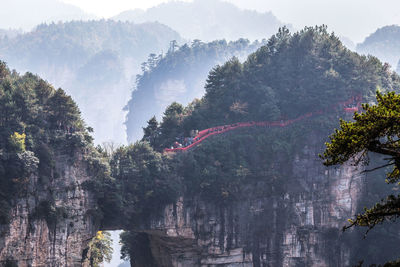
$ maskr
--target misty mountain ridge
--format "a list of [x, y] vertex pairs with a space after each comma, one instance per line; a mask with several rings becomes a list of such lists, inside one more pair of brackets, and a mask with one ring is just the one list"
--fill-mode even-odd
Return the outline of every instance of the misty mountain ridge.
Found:
[[19, 35], [20, 34], [24, 33], [23, 32], [22, 30], [10, 29], [0, 29], [0, 39], [3, 38], [13, 38]]
[[165, 55], [150, 55], [148, 61], [142, 64], [143, 69], [143, 73], [137, 76], [136, 83], [136, 87], [126, 107], [127, 111], [126, 123], [128, 142], [133, 143], [142, 138], [143, 132], [142, 127], [146, 127], [146, 121], [154, 116], [161, 120], [163, 112], [168, 105], [174, 101], [182, 103], [186, 105], [191, 102], [196, 98], [201, 98], [205, 91], [204, 87], [210, 70], [217, 65], [224, 63], [233, 57], [244, 60], [252, 53], [260, 47], [266, 44], [268, 40], [256, 41], [252, 43], [246, 39], [238, 39], [240, 40], [227, 42], [224, 40], [219, 40], [207, 43], [199, 41], [193, 41], [192, 44], [185, 44], [170, 51]]
[[111, 139], [119, 143], [125, 143], [125, 131], [123, 125], [125, 115], [122, 109], [129, 97], [134, 81], [133, 77], [140, 72], [140, 64], [145, 61], [150, 53], [159, 53], [168, 49], [171, 40], [183, 41], [178, 33], [166, 26], [159, 23], [152, 23], [136, 24], [128, 22], [120, 22], [102, 20], [98, 21], [76, 21], [65, 23], [40, 24], [31, 32], [19, 35], [11, 39], [4, 38], [0, 40], [0, 59], [6, 61], [10, 67], [16, 69], [19, 73], [28, 71], [38, 74], [56, 86], [64, 88], [80, 106], [85, 119], [95, 130], [96, 142], [100, 143]]
[[136, 9], [123, 12], [113, 17], [114, 20], [129, 21], [133, 21], [137, 23], [149, 21], [157, 21], [171, 27], [179, 32], [184, 38], [191, 39], [200, 39], [204, 41], [210, 41], [218, 39], [236, 40], [240, 38], [246, 38], [252, 40], [267, 38], [276, 32], [278, 28], [284, 26], [284, 23], [280, 21], [270, 12], [260, 13], [256, 11], [247, 10], [243, 10], [232, 4], [226, 2], [213, 0], [196, 0], [192, 2], [180, 2], [182, 1], [164, 3], [146, 10]]
[[385, 26], [376, 30], [375, 32], [370, 35], [361, 43], [357, 45], [356, 49], [358, 53], [369, 54], [373, 55], [379, 58], [381, 61], [389, 63], [395, 70], [397, 66], [397, 71], [399, 71], [398, 64], [400, 57], [400, 25], [391, 25], [389, 26]]
[[27, 31], [33, 29], [37, 24], [62, 21], [81, 20], [95, 19], [96, 15], [88, 14], [81, 9], [73, 5], [64, 3], [58, 0], [13, 0], [11, 1], [2, 1], [0, 12], [0, 28], [8, 29], [10, 28], [21, 29]]

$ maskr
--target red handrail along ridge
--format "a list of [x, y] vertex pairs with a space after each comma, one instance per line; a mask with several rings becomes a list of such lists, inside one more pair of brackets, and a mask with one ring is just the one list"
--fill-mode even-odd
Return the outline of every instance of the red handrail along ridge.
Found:
[[[273, 121], [269, 121], [253, 122], [255, 121], [247, 122], [240, 122], [229, 125], [218, 126], [202, 130], [193, 138], [193, 142], [191, 144], [184, 147], [168, 148], [164, 149], [164, 152], [170, 152], [185, 151], [191, 148], [196, 146], [204, 140], [211, 136], [224, 133], [230, 131], [240, 128], [252, 127], [256, 126], [267, 127], [285, 127], [294, 123], [311, 117], [314, 115], [319, 115], [325, 112], [321, 110], [316, 112], [310, 112], [300, 116], [294, 119], [287, 120]], [[343, 107], [343, 110], [347, 113], [353, 113], [359, 110], [361, 103], [362, 98], [360, 94], [357, 96], [353, 97], [346, 101], [340, 102], [333, 106]]]

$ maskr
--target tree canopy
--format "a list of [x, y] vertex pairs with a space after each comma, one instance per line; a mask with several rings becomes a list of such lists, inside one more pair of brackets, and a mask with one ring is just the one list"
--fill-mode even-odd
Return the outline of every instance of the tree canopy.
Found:
[[141, 134], [141, 127], [145, 126], [146, 119], [154, 115], [159, 119], [161, 118], [163, 111], [169, 104], [175, 101], [185, 104], [191, 102], [194, 98], [198, 98], [202, 96], [204, 92], [204, 83], [207, 77], [209, 70], [217, 64], [221, 64], [228, 60], [233, 56], [240, 58], [244, 58], [264, 44], [267, 40], [251, 42], [245, 39], [238, 39], [240, 40], [228, 42], [221, 40], [205, 43], [195, 39], [191, 44], [187, 44], [177, 47], [176, 42], [171, 42], [171, 47], [167, 53], [158, 55], [150, 54], [147, 61], [142, 64], [142, 74], [138, 75], [136, 81], [136, 90], [134, 90], [127, 106], [128, 112], [126, 123], [127, 129], [128, 141], [133, 142], [140, 139]]
[[102, 263], [107, 262], [109, 263], [111, 261], [113, 252], [111, 235], [109, 232], [99, 231], [98, 231], [93, 239], [89, 242], [89, 246], [88, 255], [89, 255], [88, 260], [91, 267], [99, 267], [103, 266]]
[[[282, 120], [295, 118], [310, 112], [315, 112], [323, 110], [335, 111], [335, 105], [357, 95], [362, 95], [367, 101], [371, 100], [376, 89], [381, 87], [391, 91], [400, 87], [400, 78], [390, 70], [389, 66], [381, 63], [377, 58], [369, 56], [361, 56], [347, 49], [334, 34], [330, 34], [325, 26], [306, 28], [299, 32], [291, 33], [284, 27], [268, 40], [267, 44], [248, 56], [247, 60], [243, 64], [235, 56], [224, 64], [215, 66], [209, 73], [205, 87], [205, 95], [199, 100], [194, 101], [178, 112], [163, 117], [159, 127], [159, 134], [154, 143], [156, 149], [162, 149], [170, 145], [171, 140], [180, 135], [188, 136], [190, 131], [196, 129], [200, 130], [215, 126], [246, 121]], [[138, 82], [145, 82], [147, 73]], [[166, 111], [176, 105], [172, 104]]]

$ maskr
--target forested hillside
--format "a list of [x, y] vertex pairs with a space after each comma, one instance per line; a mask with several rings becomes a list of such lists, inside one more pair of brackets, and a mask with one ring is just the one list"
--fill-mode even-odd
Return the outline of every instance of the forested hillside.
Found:
[[[337, 103], [359, 94], [366, 96], [374, 92], [378, 88], [389, 90], [398, 85], [397, 76], [391, 73], [387, 66], [382, 67], [380, 61], [374, 57], [361, 56], [345, 48], [336, 36], [328, 34], [325, 28], [307, 29], [302, 32], [291, 35], [287, 29], [283, 28], [279, 33], [268, 40], [268, 44], [249, 56], [243, 64], [235, 58], [220, 66], [215, 67], [209, 74], [205, 88], [206, 94], [202, 99], [184, 107], [176, 103], [169, 106], [166, 110], [160, 126], [160, 143], [165, 147], [168, 138], [175, 138], [169, 133], [173, 128], [173, 136], [182, 133], [188, 134], [191, 129], [203, 129], [215, 126], [245, 121], [257, 121], [286, 119], [295, 118], [303, 114], [325, 109]], [[166, 123], [175, 122], [166, 128]]]
[[[55, 160], [60, 154], [69, 156], [71, 161], [77, 160], [77, 154], [85, 154], [85, 161], [98, 161], [98, 168], [101, 164], [101, 157], [93, 147], [93, 139], [90, 134], [91, 129], [87, 127], [81, 118], [79, 109], [73, 100], [61, 89], [56, 90], [45, 81], [30, 73], [21, 76], [7, 68], [4, 62], [0, 62], [0, 204], [0, 224], [8, 224], [9, 210], [18, 198], [25, 197], [33, 183], [32, 178], [38, 175], [40, 187], [46, 187], [63, 173], [57, 173]], [[47, 206], [40, 210], [38, 216], [51, 216], [45, 219], [51, 220], [58, 214], [52, 214], [50, 210], [54, 204], [50, 201], [42, 204]], [[47, 201], [46, 196], [38, 196]]]
[[240, 39], [236, 41], [227, 42], [223, 40], [206, 43], [197, 40], [193, 41], [190, 45], [186, 44], [180, 47], [174, 47], [165, 55], [158, 55], [154, 54], [150, 55], [147, 61], [142, 64], [142, 74], [137, 76], [136, 83], [136, 87], [126, 108], [128, 111], [126, 123], [127, 129], [128, 141], [133, 142], [142, 138], [142, 127], [144, 127], [148, 118], [155, 116], [160, 119], [163, 111], [169, 104], [175, 101], [185, 104], [187, 104], [196, 98], [200, 98], [204, 93], [204, 86], [208, 73], [215, 65], [223, 63], [234, 56], [243, 59], [267, 42], [264, 39], [260, 42], [256, 41], [252, 43], [245, 39]]
[[387, 62], [391, 65], [393, 69], [398, 69], [398, 65], [400, 58], [400, 26], [394, 25], [386, 26], [378, 29], [373, 33], [365, 39], [363, 43], [357, 45], [357, 52], [365, 54], [370, 54], [375, 56], [379, 58], [382, 62]]
[[285, 25], [280, 21], [270, 12], [262, 13], [254, 11], [240, 9], [232, 4], [218, 0], [196, 0], [191, 2], [175, 1], [164, 3], [146, 10], [146, 11], [137, 9], [124, 12], [112, 18], [115, 20], [141, 22], [157, 21], [171, 27], [176, 30], [185, 38], [193, 40], [198, 39], [205, 41], [211, 41], [219, 39], [236, 40], [240, 38], [247, 38], [251, 40], [267, 38], [277, 31], [278, 28]]
[[101, 20], [84, 22], [80, 21], [53, 24], [41, 24], [31, 32], [19, 35], [14, 38], [6, 38], [0, 39], [0, 59], [6, 61], [10, 67], [20, 72], [30, 71], [36, 73], [56, 86], [64, 88], [80, 106], [84, 118], [95, 130], [95, 138], [98, 143], [112, 139], [116, 142], [124, 143], [126, 139], [123, 127], [124, 114], [122, 110], [129, 96], [134, 81], [130, 79], [140, 71], [140, 63], [146, 60], [148, 54], [167, 51], [171, 40], [181, 41], [179, 35], [171, 29], [158, 23], [137, 24]]
[[[62, 89], [55, 89], [47, 82], [35, 75], [28, 73], [21, 75], [8, 69], [4, 62], [0, 62], [0, 266], [72, 265], [76, 266], [88, 263], [99, 264], [105, 256], [94, 252], [105, 251], [95, 247], [99, 242], [108, 242], [101, 233], [96, 235], [102, 220], [110, 222], [111, 211], [106, 211], [108, 199], [114, 199], [113, 192], [108, 192], [106, 197], [104, 189], [114, 184], [110, 174], [109, 163], [107, 157], [99, 153], [95, 147], [90, 132], [93, 130], [84, 123], [77, 105]], [[94, 183], [100, 185], [96, 190], [88, 185]], [[96, 200], [104, 204], [100, 210]]]
[[[388, 240], [393, 241], [393, 229], [380, 229], [373, 240], [361, 241], [362, 236], [355, 233], [341, 236], [337, 224], [328, 223], [324, 216], [336, 217], [320, 206], [342, 196], [334, 195], [330, 197], [328, 176], [337, 180], [328, 170], [320, 170], [317, 156], [332, 129], [338, 126], [338, 118], [348, 116], [344, 109], [357, 103], [340, 104], [360, 95], [363, 102], [373, 101], [376, 90], [400, 91], [400, 78], [375, 57], [361, 56], [345, 48], [334, 34], [328, 33], [325, 27], [306, 28], [300, 32], [291, 34], [287, 29], [283, 28], [243, 63], [234, 58], [222, 65], [216, 67], [209, 73], [204, 97], [186, 106], [174, 103], [167, 107], [160, 123], [153, 119], [148, 122], [143, 140], [151, 145], [155, 151], [140, 143], [120, 150], [114, 155], [113, 164], [114, 177], [123, 183], [124, 192], [130, 192], [129, 188], [143, 188], [137, 198], [129, 197], [137, 205], [131, 212], [130, 227], [137, 229], [136, 222], [145, 229], [152, 226], [131, 219], [137, 217], [154, 219], [160, 211], [148, 214], [147, 203], [154, 207], [170, 202], [178, 193], [183, 195], [194, 218], [191, 225], [196, 234], [195, 239], [203, 245], [199, 249], [210, 249], [209, 236], [221, 239], [214, 245], [223, 250], [243, 246], [245, 250], [252, 252], [254, 267], [272, 261], [279, 266], [288, 258], [280, 258], [279, 245], [270, 247], [269, 242], [279, 242], [282, 229], [295, 225], [297, 239], [306, 240], [316, 231], [323, 236], [322, 250], [313, 250], [314, 256], [295, 259], [298, 264], [312, 264], [312, 259], [320, 258], [328, 261], [330, 265], [346, 265], [338, 255], [346, 251], [349, 262], [356, 264], [361, 258], [374, 263], [394, 259], [398, 251], [376, 245]], [[313, 116], [285, 127], [255, 127], [209, 138], [193, 149], [183, 153], [164, 155], [158, 153], [180, 138], [190, 136], [192, 130], [249, 121], [286, 121], [308, 113]], [[125, 257], [130, 257], [138, 267], [145, 262], [164, 260], [164, 251], [156, 252], [150, 246], [164, 244], [154, 240], [154, 236], [136, 231], [123, 235]], [[241, 217], [245, 211], [227, 219], [222, 211], [235, 215], [235, 209], [247, 201], [258, 203], [267, 196], [269, 200], [276, 198], [282, 207], [273, 212], [268, 205], [259, 213], [250, 211], [245, 223], [250, 223], [250, 230], [239, 233]], [[220, 224], [227, 225], [218, 236], [212, 229], [197, 224], [199, 215], [201, 220], [207, 211], [196, 210], [200, 200], [221, 209]], [[306, 209], [314, 209], [313, 219], [305, 222], [310, 226], [297, 225], [295, 212], [290, 210], [291, 200], [302, 206], [306, 198], [314, 203], [314, 196], [320, 202]], [[378, 177], [369, 177], [365, 191], [360, 187], [355, 189], [364, 194], [353, 207], [360, 209], [370, 201], [370, 196], [379, 196], [392, 189], [381, 186], [374, 186]], [[276, 225], [266, 219], [272, 216], [281, 223]], [[271, 255], [267, 253], [275, 253], [266, 261], [260, 255]], [[341, 201], [337, 209], [347, 209]], [[266, 223], [273, 233], [265, 232]], [[338, 217], [339, 222], [345, 223], [345, 218]], [[132, 179], [137, 173], [142, 179]], [[314, 216], [325, 213], [322, 219]], [[310, 246], [310, 241], [305, 241], [304, 246]], [[133, 216], [137, 212], [146, 216]], [[164, 187], [165, 178], [170, 182]], [[145, 168], [140, 162], [148, 162]]]

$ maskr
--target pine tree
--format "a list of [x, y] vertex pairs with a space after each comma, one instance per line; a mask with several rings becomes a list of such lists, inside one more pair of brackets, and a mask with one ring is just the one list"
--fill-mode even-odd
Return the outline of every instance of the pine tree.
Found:
[[[330, 138], [330, 143], [326, 143], [326, 149], [322, 156], [325, 166], [339, 165], [351, 161], [356, 165], [366, 165], [369, 161], [369, 154], [373, 153], [377, 153], [385, 156], [386, 163], [367, 171], [368, 172], [387, 167], [392, 167], [391, 171], [387, 173], [386, 182], [390, 184], [397, 184], [400, 180], [400, 95], [391, 92], [386, 94], [382, 94], [377, 92], [377, 104], [373, 105], [363, 104], [364, 113], [355, 113], [354, 118], [355, 122], [340, 120], [340, 130], [337, 130]], [[393, 221], [400, 216], [400, 196], [389, 195], [386, 200], [376, 204], [375, 206], [369, 209], [365, 209], [364, 213], [359, 214], [353, 219], [349, 220], [350, 225], [343, 227], [346, 229], [355, 226], [360, 226], [367, 227], [369, 231], [378, 224], [389, 221]]]
[[154, 147], [156, 146], [156, 142], [158, 138], [160, 133], [159, 128], [159, 124], [155, 116], [153, 116], [147, 123], [147, 127], [145, 127], [143, 128], [144, 134], [142, 141], [146, 141], [149, 142], [152, 147]]
[[77, 127], [80, 120], [80, 112], [76, 104], [70, 96], [66, 95], [65, 91], [59, 88], [55, 93], [49, 100], [48, 106], [50, 106], [50, 110], [52, 110], [52, 114], [51, 119], [54, 127], [60, 129], [66, 130], [71, 127]]

